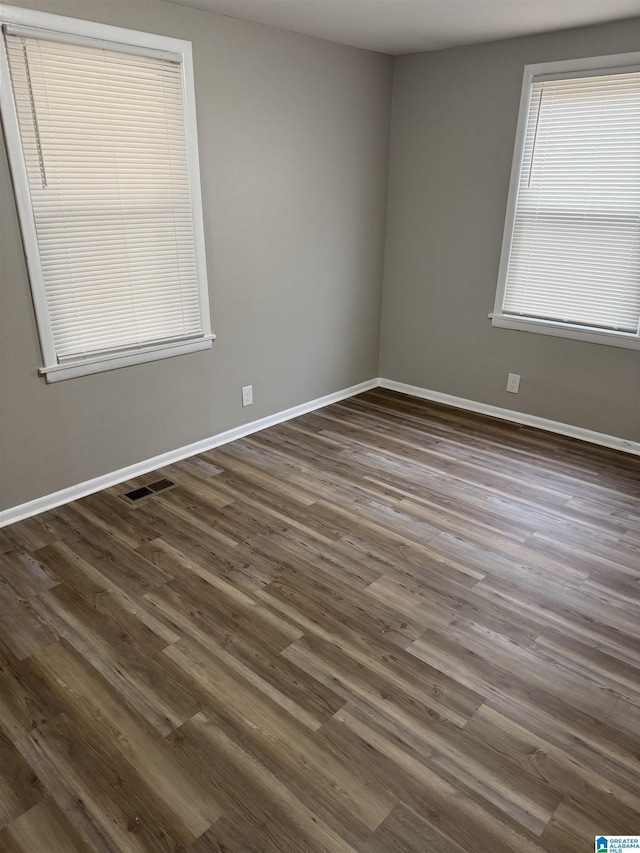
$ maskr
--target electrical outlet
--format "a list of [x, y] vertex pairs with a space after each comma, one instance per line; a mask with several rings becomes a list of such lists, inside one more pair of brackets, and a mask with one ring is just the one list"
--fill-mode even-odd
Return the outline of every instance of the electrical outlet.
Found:
[[508, 379], [506, 389], [508, 392], [516, 394], [519, 393], [520, 375], [508, 373]]
[[253, 404], [253, 389], [252, 385], [242, 387], [242, 403], [243, 407], [245, 407]]

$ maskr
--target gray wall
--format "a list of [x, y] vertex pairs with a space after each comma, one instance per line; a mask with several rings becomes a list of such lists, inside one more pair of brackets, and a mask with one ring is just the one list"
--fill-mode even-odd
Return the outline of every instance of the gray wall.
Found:
[[[389, 57], [154, 0], [28, 0], [17, 5], [188, 39], [193, 42], [204, 211], [212, 320], [218, 338], [212, 350], [48, 385], [36, 373], [41, 362], [21, 242], [4, 147], [0, 147], [0, 509], [10, 507], [376, 376], [377, 372], [392, 61]], [[242, 409], [240, 387], [254, 385], [254, 406]]]
[[[492, 327], [487, 315], [493, 309], [522, 77], [524, 64], [637, 50], [640, 46], [640, 28], [638, 20], [397, 58], [395, 68], [380, 367], [380, 376], [481, 402], [517, 410], [633, 440], [640, 441], [640, 352]], [[522, 374], [520, 395], [505, 392], [508, 372]]]

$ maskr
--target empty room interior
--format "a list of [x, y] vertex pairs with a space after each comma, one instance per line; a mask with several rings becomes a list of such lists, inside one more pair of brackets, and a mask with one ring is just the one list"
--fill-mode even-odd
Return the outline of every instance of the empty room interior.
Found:
[[635, 0], [14, 0], [0, 7], [0, 851], [14, 853], [606, 853], [640, 848], [640, 7]]

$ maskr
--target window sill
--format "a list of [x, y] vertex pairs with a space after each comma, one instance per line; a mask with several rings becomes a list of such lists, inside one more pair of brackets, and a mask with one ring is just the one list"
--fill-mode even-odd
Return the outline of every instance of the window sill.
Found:
[[600, 330], [596, 328], [576, 325], [570, 325], [551, 321], [497, 314], [492, 313], [488, 315], [492, 322], [492, 326], [496, 327], [573, 339], [622, 348], [640, 350], [640, 337], [629, 333]]
[[39, 373], [45, 376], [47, 383], [51, 383], [86, 375], [112, 370], [133, 365], [177, 356], [211, 348], [216, 335], [206, 335], [196, 340], [169, 345], [165, 344], [140, 350], [123, 352], [109, 356], [96, 357], [74, 362], [46, 366], [39, 369]]

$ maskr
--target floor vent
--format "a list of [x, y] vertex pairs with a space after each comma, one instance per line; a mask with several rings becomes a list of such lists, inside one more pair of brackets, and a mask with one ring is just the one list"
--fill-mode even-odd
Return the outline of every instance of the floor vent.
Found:
[[136, 502], [153, 495], [174, 487], [177, 484], [168, 479], [164, 478], [164, 479], [157, 481], [146, 486], [141, 487], [126, 493], [122, 496], [130, 502]]
[[150, 484], [146, 487], [155, 493], [163, 491], [176, 485], [173, 481], [166, 478]]
[[152, 491], [149, 487], [142, 487], [124, 494], [124, 497], [133, 502], [137, 501], [154, 493]]

